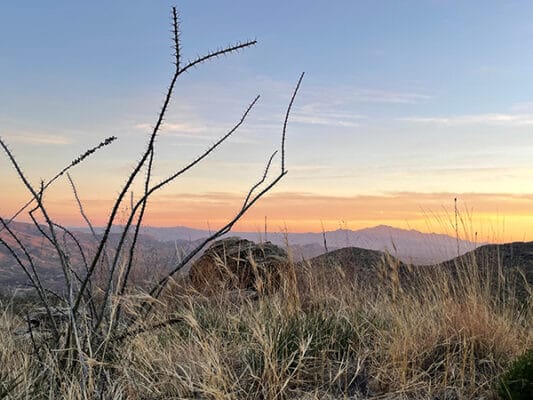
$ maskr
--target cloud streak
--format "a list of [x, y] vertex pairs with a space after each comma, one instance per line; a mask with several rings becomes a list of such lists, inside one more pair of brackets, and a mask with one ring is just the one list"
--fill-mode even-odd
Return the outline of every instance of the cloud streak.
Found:
[[[264, 217], [263, 212], [288, 219], [310, 220], [321, 219], [359, 219], [357, 220], [399, 218], [404, 220], [410, 218], [421, 218], [420, 207], [437, 211], [444, 207], [453, 208], [453, 199], [458, 198], [461, 203], [474, 208], [481, 214], [494, 214], [500, 212], [507, 215], [530, 215], [533, 204], [533, 194], [497, 193], [452, 193], [448, 192], [432, 193], [406, 192], [392, 192], [381, 194], [371, 194], [351, 196], [338, 196], [299, 192], [284, 192], [269, 194], [262, 203], [256, 208], [257, 212], [251, 211]], [[172, 203], [179, 205], [178, 209], [184, 207], [190, 210], [195, 209], [208, 208], [209, 203], [236, 207], [242, 199], [242, 194], [222, 192], [199, 193], [167, 194], [154, 199], [154, 203], [159, 202], [162, 207], [155, 207], [167, 210]]]
[[71, 138], [61, 135], [46, 134], [36, 133], [10, 133], [3, 136], [10, 141], [14, 143], [21, 143], [31, 145], [67, 145], [73, 142]]
[[[171, 133], [176, 136], [189, 136], [197, 137], [202, 134], [208, 131], [207, 127], [204, 125], [188, 122], [181, 123], [164, 123], [161, 127], [161, 131], [165, 133]], [[139, 129], [145, 131], [153, 131], [153, 125], [145, 123], [135, 124], [134, 128]]]
[[529, 126], [533, 125], [533, 114], [492, 113], [485, 114], [477, 114], [453, 116], [443, 116], [425, 117], [417, 116], [402, 118], [398, 120], [405, 122], [429, 125], [458, 126], [465, 125], [483, 125], [506, 126]]
[[404, 92], [399, 92], [383, 90], [369, 89], [356, 89], [352, 91], [353, 100], [360, 102], [380, 103], [403, 104], [417, 104], [431, 99], [431, 96], [424, 94], [406, 91]]
[[357, 128], [361, 126], [361, 122], [364, 118], [363, 116], [350, 112], [346, 112], [339, 109], [336, 109], [329, 104], [321, 103], [309, 103], [301, 107], [291, 115], [291, 122], [310, 125], [328, 126], [342, 128]]

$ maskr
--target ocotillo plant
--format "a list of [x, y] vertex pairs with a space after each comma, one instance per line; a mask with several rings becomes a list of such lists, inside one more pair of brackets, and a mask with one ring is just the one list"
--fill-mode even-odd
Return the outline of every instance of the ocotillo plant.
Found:
[[[40, 357], [43, 351], [51, 356], [59, 369], [72, 368], [78, 372], [82, 391], [87, 394], [90, 386], [99, 394], [110, 379], [110, 371], [106, 371], [105, 364], [113, 355], [118, 343], [124, 339], [150, 328], [145, 322], [153, 311], [153, 305], [173, 276], [210, 242], [231, 230], [234, 225], [261, 197], [275, 186], [287, 173], [285, 159], [285, 141], [287, 126], [291, 109], [304, 75], [300, 76], [287, 108], [281, 131], [280, 156], [280, 170], [274, 178], [268, 181], [268, 174], [278, 151], [274, 151], [267, 161], [264, 172], [244, 196], [243, 202], [233, 218], [190, 252], [151, 288], [140, 304], [142, 311], [134, 317], [124, 318], [120, 300], [132, 289], [131, 279], [136, 247], [149, 199], [156, 193], [199, 164], [210, 155], [241, 127], [259, 100], [259, 96], [254, 98], [234, 126], [194, 160], [158, 183], [153, 183], [153, 170], [156, 160], [154, 151], [156, 139], [162, 127], [173, 97], [175, 85], [180, 76], [194, 67], [221, 56], [231, 54], [255, 45], [256, 41], [247, 41], [222, 48], [188, 62], [182, 61], [179, 22], [176, 8], [172, 8], [172, 21], [174, 69], [160, 110], [145, 148], [113, 203], [101, 235], [97, 235], [83, 208], [83, 203], [78, 194], [75, 184], [68, 171], [81, 163], [94, 152], [112, 143], [117, 138], [111, 137], [83, 153], [52, 178], [36, 187], [30, 183], [15, 156], [1, 137], [0, 144], [17, 174], [32, 198], [9, 220], [0, 219], [0, 230], [5, 230], [13, 240], [9, 243], [0, 237], [0, 245], [5, 246], [25, 273], [36, 292], [52, 324], [53, 336], [44, 347], [35, 345], [36, 356]], [[30, 217], [42, 236], [49, 242], [58, 256], [66, 287], [62, 293], [51, 293], [41, 282], [38, 266], [32, 254], [10, 226], [11, 221], [28, 208]], [[55, 222], [46, 205], [43, 194], [52, 184], [67, 175], [80, 212], [96, 240], [96, 249], [90, 255], [77, 240], [75, 234]], [[127, 201], [133, 185], [142, 178], [143, 192], [138, 200], [130, 199], [130, 205], [123, 229], [116, 242], [110, 243], [110, 233], [117, 220], [120, 209]], [[67, 237], [75, 243], [83, 261], [83, 268], [73, 265], [61, 237]], [[50, 300], [51, 295], [62, 303], [62, 308], [68, 315], [68, 322], [61, 322], [54, 318], [56, 311]], [[42, 369], [39, 380], [53, 382], [47, 374], [52, 369]], [[153, 327], [160, 327], [175, 322], [174, 320], [153, 322]], [[96, 279], [103, 267], [104, 280]], [[146, 171], [144, 178], [140, 177], [140, 171]], [[98, 377], [95, 384], [89, 377]]]

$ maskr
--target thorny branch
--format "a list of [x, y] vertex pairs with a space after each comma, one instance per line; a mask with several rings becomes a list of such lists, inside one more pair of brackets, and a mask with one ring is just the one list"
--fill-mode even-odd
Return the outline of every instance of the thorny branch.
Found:
[[[7, 144], [0, 137], [0, 146], [6, 154], [19, 178], [31, 195], [31, 199], [8, 220], [0, 219], [0, 232], [5, 229], [12, 242], [0, 236], [0, 245], [6, 248], [26, 275], [46, 310], [54, 329], [54, 345], [58, 355], [58, 365], [65, 367], [72, 366], [73, 359], [85, 373], [89, 359], [101, 361], [98, 377], [102, 377], [105, 357], [116, 341], [153, 329], [177, 322], [172, 319], [150, 326], [133, 329], [135, 322], [143, 322], [172, 277], [209, 243], [227, 233], [257, 201], [267, 193], [287, 174], [285, 156], [286, 131], [291, 110], [305, 73], [300, 76], [287, 108], [281, 134], [281, 156], [279, 173], [268, 182], [268, 176], [277, 150], [270, 155], [260, 178], [250, 187], [234, 217], [224, 226], [204, 240], [150, 289], [151, 298], [142, 302], [143, 312], [127, 325], [121, 319], [121, 302], [114, 308], [110, 306], [115, 296], [119, 299], [126, 294], [134, 262], [135, 251], [148, 202], [153, 195], [202, 162], [233, 135], [244, 123], [260, 97], [254, 98], [235, 125], [195, 159], [158, 183], [152, 182], [155, 159], [155, 142], [163, 124], [173, 96], [178, 78], [184, 73], [205, 62], [256, 45], [256, 40], [239, 43], [210, 52], [182, 65], [182, 58], [179, 20], [176, 8], [172, 8], [172, 37], [174, 52], [174, 69], [154, 126], [138, 162], [134, 165], [123, 186], [113, 203], [102, 234], [97, 234], [84, 209], [73, 179], [68, 172], [97, 151], [115, 141], [116, 137], [112, 136], [81, 154], [49, 180], [41, 183], [38, 190], [31, 184]], [[55, 322], [46, 289], [40, 279], [38, 267], [29, 251], [9, 224], [30, 206], [29, 215], [38, 231], [53, 247], [57, 253], [65, 277], [67, 297], [60, 300], [68, 305], [69, 320], [66, 332], [66, 341], [60, 341], [59, 328]], [[95, 253], [88, 257], [83, 245], [71, 231], [53, 221], [44, 204], [44, 192], [63, 175], [67, 176], [81, 215], [97, 242]], [[124, 228], [118, 237], [117, 245], [113, 247], [111, 262], [107, 252], [112, 228], [124, 199], [138, 178], [141, 170], [147, 172], [143, 182], [144, 190], [136, 202], [131, 197], [131, 205]], [[109, 264], [101, 291], [95, 296], [96, 285], [95, 275], [98, 267], [105, 260]], [[84, 275], [73, 265], [67, 239], [73, 242], [80, 254]], [[47, 225], [40, 225], [35, 215], [38, 210]], [[84, 372], [81, 386], [85, 388], [87, 376]], [[127, 262], [119, 269], [124, 252]], [[63, 231], [63, 241], [59, 240], [57, 232]], [[134, 228], [130, 243], [129, 231]]]

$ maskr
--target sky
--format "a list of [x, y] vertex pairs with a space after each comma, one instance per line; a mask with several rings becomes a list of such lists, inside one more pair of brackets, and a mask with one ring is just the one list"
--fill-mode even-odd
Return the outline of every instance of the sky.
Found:
[[[435, 232], [453, 232], [455, 197], [462, 222], [461, 235], [499, 241], [533, 240], [533, 5], [528, 1], [447, 1], [443, 0], [351, 1], [153, 1], [127, 0], [81, 2], [28, 0], [24, 2], [3, 1], [0, 13], [0, 136], [9, 146], [34, 186], [53, 175], [87, 149], [113, 134], [119, 139], [70, 171], [87, 213], [96, 226], [106, 223], [113, 202], [143, 150], [172, 76], [171, 8], [174, 4], [179, 10], [183, 62], [213, 50], [245, 40], [258, 40], [258, 45], [199, 66], [180, 77], [155, 149], [154, 181], [159, 181], [190, 162], [231, 129], [257, 94], [262, 96], [241, 128], [207, 160], [152, 197], [144, 223], [157, 226], [219, 227], [238, 210], [249, 188], [260, 178], [269, 155], [279, 148], [285, 111], [300, 73], [307, 72], [288, 122], [286, 148], [287, 175], [247, 215], [236, 228], [243, 230], [262, 230], [266, 216], [269, 230], [316, 231], [343, 228], [357, 229], [382, 224]], [[62, 179], [49, 188], [44, 199], [54, 218], [67, 225], [83, 225], [68, 180]], [[3, 153], [0, 157], [0, 216], [11, 216], [29, 197]], [[275, 158], [270, 177], [279, 173], [279, 157]], [[140, 195], [142, 178], [134, 188], [134, 199]], [[125, 202], [119, 221], [128, 213]]]

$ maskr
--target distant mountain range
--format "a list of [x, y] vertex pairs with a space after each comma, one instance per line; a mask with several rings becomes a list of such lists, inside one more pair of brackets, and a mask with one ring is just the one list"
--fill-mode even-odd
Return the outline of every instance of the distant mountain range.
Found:
[[[427, 234], [412, 230], [406, 230], [385, 226], [377, 226], [356, 231], [343, 229], [322, 233], [267, 233], [266, 239], [264, 233], [232, 232], [225, 236], [237, 236], [257, 242], [268, 240], [282, 247], [287, 247], [287, 242], [296, 261], [307, 260], [325, 253], [348, 247], [352, 247], [385, 252], [407, 264], [438, 264], [476, 249], [476, 244], [440, 234]], [[181, 257], [210, 235], [210, 231], [181, 227], [164, 228], [156, 227], [142, 227], [138, 244], [137, 261], [146, 271], [157, 267], [167, 271]], [[62, 284], [62, 272], [55, 252], [42, 236], [33, 224], [13, 222], [11, 227], [21, 239], [35, 259], [36, 266], [43, 275], [44, 283], [51, 286]], [[6, 248], [0, 244], [0, 286], [24, 286], [29, 281]], [[96, 241], [87, 228], [71, 228], [81, 245], [89, 253], [94, 250]], [[67, 248], [73, 264], [80, 266], [80, 273], [83, 273], [83, 261], [73, 241], [66, 239]], [[112, 229], [111, 243], [115, 242], [123, 227], [117, 226]], [[10, 244], [14, 244], [5, 230], [1, 230], [0, 236]], [[102, 229], [98, 228], [97, 235], [102, 233]], [[19, 251], [19, 256], [24, 259], [23, 254]]]
[[[354, 231], [343, 229], [321, 233], [284, 233], [268, 232], [265, 239], [265, 233], [241, 232], [233, 232], [225, 236], [237, 236], [257, 242], [267, 240], [277, 245], [284, 247], [289, 244], [295, 258], [299, 259], [304, 258], [308, 259], [332, 250], [348, 247], [356, 247], [387, 252], [406, 263], [417, 264], [430, 264], [439, 263], [473, 250], [477, 247], [486, 243], [476, 243], [455, 238], [444, 234], [424, 233], [414, 230], [407, 230], [381, 225]], [[209, 231], [194, 229], [180, 226], [167, 228], [151, 227], [142, 227], [142, 233], [163, 242], [173, 241], [180, 242], [194, 242], [207, 237], [210, 233]]]

